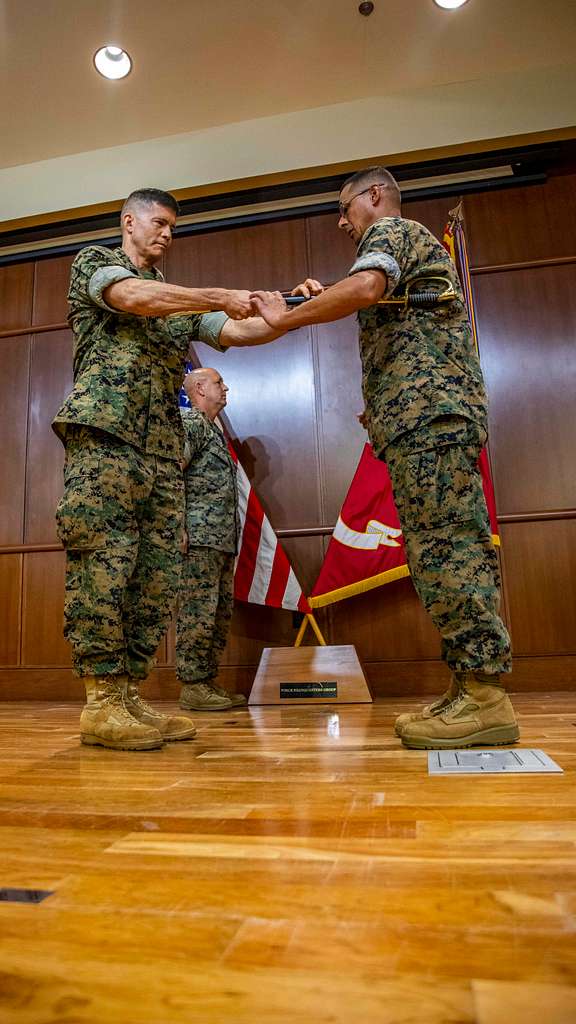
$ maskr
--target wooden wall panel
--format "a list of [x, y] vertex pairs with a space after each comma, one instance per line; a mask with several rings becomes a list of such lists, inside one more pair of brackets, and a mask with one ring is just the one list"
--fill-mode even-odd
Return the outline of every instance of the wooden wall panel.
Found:
[[0, 666], [17, 666], [20, 661], [21, 584], [22, 554], [0, 554]]
[[[412, 199], [408, 196], [403, 203], [403, 215], [408, 218], [419, 222], [427, 226], [438, 239], [442, 240], [445, 228], [449, 219], [449, 213], [457, 204], [461, 197], [456, 195], [438, 198], [424, 199]], [[468, 197], [465, 198], [465, 207], [467, 207]]]
[[68, 310], [67, 297], [70, 275], [70, 268], [75, 256], [65, 256], [57, 258], [38, 261], [36, 267], [32, 323], [36, 325], [42, 325], [62, 323], [66, 321]]
[[519, 655], [576, 655], [576, 519], [566, 520], [510, 524], [502, 527], [502, 553], [514, 654]]
[[65, 562], [64, 551], [27, 553], [24, 558], [23, 603], [22, 648], [22, 665], [27, 666], [67, 666], [71, 664], [70, 649], [62, 634], [63, 618]]
[[319, 514], [319, 481], [314, 363], [309, 330], [299, 330], [267, 345], [227, 350], [223, 355], [201, 344], [195, 346], [201, 365], [210, 365], [219, 370], [230, 389], [224, 418], [233, 438], [237, 439], [239, 457], [255, 487], [265, 510], [275, 528], [300, 528], [317, 524]]
[[402, 579], [331, 606], [332, 626], [332, 642], [338, 644], [355, 644], [362, 662], [368, 662], [435, 659], [440, 657], [440, 645], [438, 635], [429, 617], [421, 605], [409, 579]]
[[0, 268], [0, 331], [16, 330], [27, 327], [31, 322], [34, 274], [34, 266], [33, 262], [29, 262]]
[[322, 523], [328, 525], [335, 523], [354, 474], [364, 445], [369, 440], [357, 417], [365, 407], [361, 391], [361, 367], [355, 318], [348, 317], [331, 325], [318, 325], [314, 330], [315, 343], [317, 347], [317, 383], [322, 468]]
[[468, 242], [472, 253], [471, 261], [473, 266], [497, 265], [561, 257], [575, 256], [576, 220], [576, 175], [551, 177], [545, 184], [475, 194], [465, 197], [465, 212]]
[[305, 278], [306, 252], [305, 219], [292, 219], [286, 221], [276, 222], [224, 230], [198, 236], [200, 284], [233, 288], [288, 290]]
[[291, 613], [285, 610], [251, 605], [244, 602], [237, 602], [235, 606], [233, 620], [226, 650], [223, 659], [223, 667], [248, 665], [255, 669], [259, 662], [261, 653], [264, 647], [293, 646], [296, 635]]
[[65, 331], [39, 334], [33, 338], [32, 347], [30, 380], [29, 435], [26, 483], [26, 517], [25, 540], [27, 544], [49, 544], [57, 541], [54, 513], [63, 488], [62, 470], [64, 459], [64, 447], [51, 428], [51, 422], [55, 414], [72, 387], [72, 333]]
[[207, 283], [200, 279], [199, 245], [197, 234], [182, 238], [176, 238], [167, 253], [165, 259], [165, 277], [171, 283], [189, 287], [200, 287]]
[[346, 275], [355, 259], [355, 247], [346, 234], [337, 227], [338, 217], [336, 213], [316, 215], [309, 218], [308, 224], [310, 255], [310, 276], [325, 284], [333, 283]]
[[165, 666], [167, 663], [167, 635], [162, 640], [159, 646], [156, 657], [157, 657], [157, 664], [160, 666]]
[[490, 400], [491, 453], [499, 514], [563, 508], [576, 508], [576, 476], [575, 463], [576, 441], [576, 266], [569, 265], [476, 276], [474, 282], [478, 316], [480, 352]]
[[298, 580], [306, 596], [310, 594], [319, 573], [324, 557], [325, 546], [323, 536], [298, 536], [282, 539], [281, 543], [289, 559]]
[[13, 338], [0, 338], [0, 439], [0, 546], [22, 543], [24, 520], [24, 496], [26, 459], [30, 340], [29, 336], [18, 336]]
[[170, 666], [175, 665], [175, 623], [172, 621], [166, 635], [164, 644], [165, 648], [165, 652], [164, 663]]

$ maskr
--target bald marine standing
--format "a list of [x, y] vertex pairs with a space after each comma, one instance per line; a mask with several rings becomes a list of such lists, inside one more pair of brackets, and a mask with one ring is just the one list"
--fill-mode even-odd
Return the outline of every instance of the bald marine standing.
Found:
[[231, 694], [218, 684], [219, 665], [227, 640], [233, 609], [234, 569], [240, 533], [236, 463], [229, 451], [226, 438], [215, 419], [226, 405], [228, 389], [219, 372], [212, 368], [200, 368], [189, 373], [184, 380], [184, 388], [190, 402], [190, 408], [181, 408], [185, 437], [184, 469], [187, 545], [184, 555], [176, 623], [176, 673], [181, 685], [180, 708], [193, 711], [218, 711], [246, 705], [244, 695]]

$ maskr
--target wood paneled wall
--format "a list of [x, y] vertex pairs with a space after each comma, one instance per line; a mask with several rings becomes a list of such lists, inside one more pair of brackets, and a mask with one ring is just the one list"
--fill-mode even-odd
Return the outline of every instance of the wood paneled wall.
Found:
[[[490, 396], [491, 457], [502, 535], [503, 611], [512, 634], [515, 656], [512, 689], [576, 689], [576, 243], [576, 177], [558, 175], [543, 185], [468, 196], [464, 205], [479, 325], [481, 357]], [[50, 429], [50, 421], [71, 386], [71, 334], [54, 328], [64, 320], [70, 257], [0, 268], [0, 429], [3, 443], [0, 449], [0, 699], [81, 697], [80, 687], [72, 677], [68, 648], [61, 635], [64, 563], [54, 530], [54, 509], [61, 490], [62, 448]], [[230, 388], [227, 419], [245, 467], [276, 530], [309, 530], [334, 524], [366, 438], [355, 417], [361, 409], [360, 369], [354, 317], [335, 324], [296, 331], [270, 345], [220, 354], [200, 344], [195, 347], [201, 363], [218, 367]], [[287, 289], [308, 274], [330, 282], [345, 274], [354, 254], [332, 215], [315, 215], [253, 226], [232, 228], [177, 239], [167, 257], [167, 278], [179, 283]], [[436, 632], [418, 603], [409, 579], [318, 612], [327, 642], [355, 644], [375, 693], [429, 693], [445, 679]], [[222, 672], [224, 683], [248, 691], [263, 646], [292, 645], [296, 629], [291, 613], [238, 604]], [[324, 555], [327, 538], [303, 532], [283, 541], [304, 589], [312, 587]], [[173, 632], [159, 651], [159, 665], [148, 687], [152, 696], [175, 696]], [[407, 203], [404, 212], [440, 234], [454, 198]]]

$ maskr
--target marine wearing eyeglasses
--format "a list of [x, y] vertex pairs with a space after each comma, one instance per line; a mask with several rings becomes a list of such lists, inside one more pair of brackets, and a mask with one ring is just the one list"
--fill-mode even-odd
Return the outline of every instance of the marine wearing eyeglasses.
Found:
[[[338, 225], [358, 247], [348, 276], [327, 289], [309, 278], [299, 290], [313, 300], [288, 311], [279, 294], [259, 292], [252, 295], [256, 307], [271, 326], [282, 330], [337, 320], [357, 312], [359, 323], [365, 422], [375, 453], [387, 461], [404, 538], [413, 584], [441, 635], [443, 656], [451, 676], [446, 692], [416, 715], [401, 715], [395, 726], [405, 746], [419, 748], [488, 745], [514, 742], [519, 734], [512, 706], [502, 686], [501, 675], [511, 669], [510, 639], [499, 613], [499, 571], [476, 459], [487, 438], [486, 395], [456, 268], [441, 244], [423, 225], [402, 216], [398, 184], [386, 168], [376, 166], [359, 172], [344, 182], [340, 193]], [[415, 285], [422, 286], [433, 276], [450, 281], [457, 296], [453, 301], [429, 310], [376, 304]]]
[[356, 193], [344, 203], [341, 198], [338, 207], [340, 218], [346, 219], [350, 208], [355, 199], [373, 190], [384, 187], [384, 188], [389, 187], [386, 183], [373, 183], [366, 188]]

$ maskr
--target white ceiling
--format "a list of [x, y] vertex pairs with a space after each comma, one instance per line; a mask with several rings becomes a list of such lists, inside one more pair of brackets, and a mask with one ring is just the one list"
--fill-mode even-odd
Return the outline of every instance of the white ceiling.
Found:
[[[0, 167], [13, 167], [46, 159], [284, 113], [445, 84], [485, 79], [506, 72], [573, 64], [576, 51], [576, 0], [470, 0], [459, 12], [440, 11], [431, 0], [375, 0], [375, 11], [368, 19], [357, 14], [358, 0], [212, 0], [208, 3], [197, 0], [0, 0]], [[106, 82], [92, 68], [92, 53], [107, 42], [121, 45], [133, 55], [134, 71], [124, 82]]]

